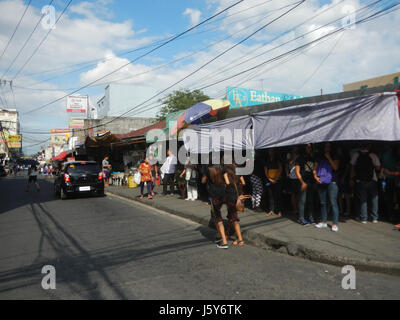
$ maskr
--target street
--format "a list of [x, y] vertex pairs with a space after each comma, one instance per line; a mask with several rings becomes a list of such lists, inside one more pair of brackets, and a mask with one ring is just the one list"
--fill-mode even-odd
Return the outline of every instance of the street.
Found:
[[[381, 274], [356, 272], [356, 290], [342, 290], [342, 280], [345, 275], [341, 273], [341, 268], [312, 262], [249, 246], [237, 247], [230, 246], [228, 250], [217, 249], [213, 242], [215, 231], [182, 219], [133, 202], [108, 196], [70, 199], [62, 201], [53, 195], [52, 179], [38, 178], [42, 190], [38, 193], [33, 186], [28, 194], [24, 190], [27, 180], [25, 176], [0, 178], [0, 299], [225, 299], [229, 300], [242, 299], [400, 299], [400, 278]], [[40, 272], [45, 265], [54, 266], [56, 271], [56, 290], [44, 290], [41, 285], [44, 275]]]

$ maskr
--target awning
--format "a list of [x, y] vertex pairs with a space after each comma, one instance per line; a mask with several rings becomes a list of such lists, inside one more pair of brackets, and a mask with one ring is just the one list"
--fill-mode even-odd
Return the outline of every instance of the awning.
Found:
[[52, 160], [57, 161], [59, 161], [65, 159], [67, 156], [68, 155], [67, 152], [62, 152], [56, 156], [52, 158]]
[[269, 148], [332, 141], [361, 140], [392, 141], [400, 141], [400, 130], [399, 101], [395, 92], [387, 92], [380, 94], [373, 94], [317, 103], [305, 104], [243, 116], [191, 127], [183, 130], [183, 139], [187, 150], [193, 153], [203, 153], [216, 152], [224, 150], [264, 149]]

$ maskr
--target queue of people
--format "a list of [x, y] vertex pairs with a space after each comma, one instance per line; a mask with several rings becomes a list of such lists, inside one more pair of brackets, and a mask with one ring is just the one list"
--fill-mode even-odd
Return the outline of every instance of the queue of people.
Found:
[[[400, 147], [395, 151], [392, 145], [385, 144], [379, 155], [371, 150], [371, 144], [365, 143], [351, 146], [341, 143], [326, 143], [315, 145], [310, 144], [289, 148], [274, 148], [254, 152], [254, 169], [250, 175], [238, 177], [234, 174], [232, 165], [222, 165], [192, 164], [188, 161], [182, 165], [168, 149], [168, 157], [162, 166], [151, 165], [147, 159], [140, 165], [139, 170], [142, 174], [141, 193], [142, 199], [144, 186], [147, 185], [147, 194], [149, 199], [153, 198], [156, 179], [163, 179], [163, 196], [174, 194], [176, 185], [181, 199], [189, 201], [202, 200], [211, 205], [212, 214], [219, 237], [220, 247], [226, 247], [226, 234], [221, 225], [221, 208], [223, 204], [227, 205], [229, 228], [233, 227], [238, 235], [234, 245], [243, 245], [240, 232], [239, 221], [235, 204], [238, 198], [245, 193], [251, 194], [250, 207], [255, 212], [262, 212], [268, 217], [275, 216], [279, 218], [291, 210], [300, 225], [305, 226], [313, 225], [320, 229], [330, 227], [333, 232], [339, 231], [339, 217], [354, 217], [363, 225], [369, 221], [376, 224], [382, 218], [392, 221], [400, 222], [398, 213], [400, 201]], [[328, 214], [332, 216], [332, 224], [328, 225]], [[374, 146], [379, 148], [383, 144]]]

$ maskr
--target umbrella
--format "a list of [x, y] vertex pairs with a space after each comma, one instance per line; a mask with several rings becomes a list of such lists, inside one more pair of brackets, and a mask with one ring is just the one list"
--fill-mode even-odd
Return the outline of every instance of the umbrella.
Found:
[[228, 108], [230, 104], [229, 100], [215, 99], [210, 99], [203, 102], [198, 103], [191, 107], [192, 108], [187, 109], [185, 117], [185, 122], [195, 124], [199, 123], [203, 120], [212, 116], [216, 116], [219, 111]]

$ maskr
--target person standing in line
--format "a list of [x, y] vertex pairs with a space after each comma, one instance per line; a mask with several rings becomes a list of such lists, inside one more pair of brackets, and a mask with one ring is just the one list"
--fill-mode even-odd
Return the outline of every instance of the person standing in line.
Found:
[[198, 196], [197, 186], [198, 184], [198, 180], [197, 182], [198, 177], [197, 166], [193, 165], [192, 165], [189, 160], [185, 167], [185, 169], [183, 173], [185, 174], [185, 179], [187, 183], [187, 198], [184, 200], [189, 200], [193, 201], [197, 200]]
[[102, 168], [105, 185], [106, 186], [108, 187], [109, 185], [109, 177], [111, 169], [111, 165], [109, 163], [109, 158], [107, 155], [102, 162]]
[[[339, 159], [338, 182], [339, 180], [339, 197], [338, 195], [340, 212], [343, 213], [343, 217], [350, 217], [352, 209], [351, 200], [352, 191], [349, 184], [350, 170], [351, 170], [350, 161], [348, 154], [341, 145], [337, 145], [336, 150], [336, 154]], [[345, 201], [345, 206], [343, 202], [343, 197]], [[344, 206], [346, 209], [344, 211]]]
[[236, 164], [225, 164], [224, 167], [224, 180], [226, 185], [225, 194], [225, 202], [228, 208], [228, 221], [227, 236], [229, 236], [230, 230], [232, 225], [233, 225], [237, 238], [232, 244], [236, 246], [243, 246], [244, 242], [242, 237], [236, 205], [238, 198], [241, 194], [241, 189], [240, 182], [244, 187], [245, 183], [243, 176], [238, 177], [236, 174]]
[[254, 162], [254, 169], [251, 175], [250, 176], [250, 181], [252, 188], [252, 199], [251, 197], [252, 205], [252, 209], [258, 212], [262, 211], [261, 207], [261, 202], [264, 191], [263, 181], [265, 176], [264, 171], [264, 164], [259, 152], [260, 151], [255, 151]]
[[151, 172], [151, 164], [149, 163], [147, 158], [145, 158], [143, 162], [140, 165], [138, 169], [141, 175], [141, 185], [140, 183], [141, 190], [141, 194], [140, 199], [143, 199], [144, 195], [143, 194], [144, 185], [146, 184], [147, 190], [147, 195], [148, 199], [152, 199], [151, 190], [152, 173]]
[[184, 176], [185, 172], [185, 168], [183, 164], [179, 163], [178, 163], [176, 171], [176, 175], [175, 180], [177, 182], [179, 193], [180, 191], [180, 199], [185, 199], [186, 197], [186, 187], [187, 183], [185, 178]]
[[207, 185], [208, 193], [210, 197], [211, 205], [211, 216], [213, 220], [215, 227], [217, 231], [217, 235], [215, 241], [217, 243], [217, 247], [221, 249], [228, 249], [229, 247], [227, 242], [227, 238], [221, 214], [221, 208], [225, 200], [225, 185], [223, 171], [223, 167], [220, 165], [209, 165], [202, 178], [202, 183]]
[[168, 148], [167, 153], [168, 157], [166, 159], [160, 170], [163, 175], [164, 175], [163, 180], [163, 194], [164, 196], [168, 195], [167, 190], [168, 183], [170, 186], [170, 194], [173, 195], [174, 193], [174, 184], [175, 168], [177, 164], [177, 160], [173, 153]]
[[[304, 226], [306, 226], [310, 223], [315, 224], [313, 216], [314, 206], [315, 184], [313, 173], [313, 169], [315, 160], [311, 144], [307, 144], [302, 153], [298, 157], [295, 162], [296, 174], [300, 182], [300, 189], [298, 209], [299, 209], [299, 223]], [[306, 203], [308, 207], [309, 217], [308, 222], [305, 218], [305, 213]]]
[[26, 188], [26, 192], [29, 192], [30, 187], [30, 183], [34, 183], [36, 187], [38, 192], [40, 191], [40, 187], [37, 181], [37, 167], [35, 166], [32, 167], [34, 168], [30, 167], [28, 170], [28, 183]]
[[282, 217], [282, 193], [282, 185], [281, 180], [283, 168], [282, 163], [278, 158], [277, 154], [275, 149], [272, 148], [268, 150], [268, 156], [265, 162], [264, 167], [265, 174], [266, 178], [266, 188], [268, 196], [268, 208], [266, 215], [268, 217], [276, 213], [278, 217]]
[[154, 190], [156, 183], [157, 179], [159, 178], [158, 171], [158, 167], [156, 163], [152, 164], [153, 163], [154, 158], [152, 154], [149, 158], [149, 163], [153, 165], [151, 167], [152, 180], [151, 183], [151, 194], [154, 198], [155, 195]]
[[396, 161], [391, 145], [387, 144], [385, 146], [385, 150], [382, 156], [382, 173], [384, 178], [385, 186], [383, 192], [383, 201], [384, 213], [389, 221], [394, 221], [394, 214], [393, 209], [394, 205], [395, 183], [395, 178], [400, 175], [400, 172], [396, 170]]
[[373, 223], [378, 223], [378, 204], [379, 200], [378, 195], [378, 179], [377, 174], [381, 169], [381, 164], [379, 159], [376, 154], [370, 151], [370, 144], [363, 144], [359, 152], [353, 154], [351, 161], [351, 166], [352, 164], [350, 179], [351, 186], [355, 186], [356, 194], [359, 206], [359, 218], [360, 222], [366, 224], [368, 219], [367, 203], [369, 197], [371, 201], [371, 214]]
[[315, 226], [318, 228], [327, 228], [327, 198], [328, 196], [331, 209], [333, 222], [332, 227], [332, 231], [337, 232], [338, 230], [339, 213], [338, 202], [338, 182], [339, 180], [338, 173], [340, 162], [339, 158], [336, 154], [332, 153], [330, 142], [324, 144], [324, 150], [317, 158], [315, 163], [313, 172], [317, 185], [317, 189], [319, 196], [321, 207], [321, 221]]
[[285, 168], [286, 172], [286, 190], [290, 195], [292, 209], [297, 217], [298, 214], [298, 209], [297, 198], [298, 190], [300, 189], [299, 182], [298, 178], [296, 174], [295, 162], [297, 158], [297, 147], [293, 147], [290, 152], [287, 156], [287, 160]]

